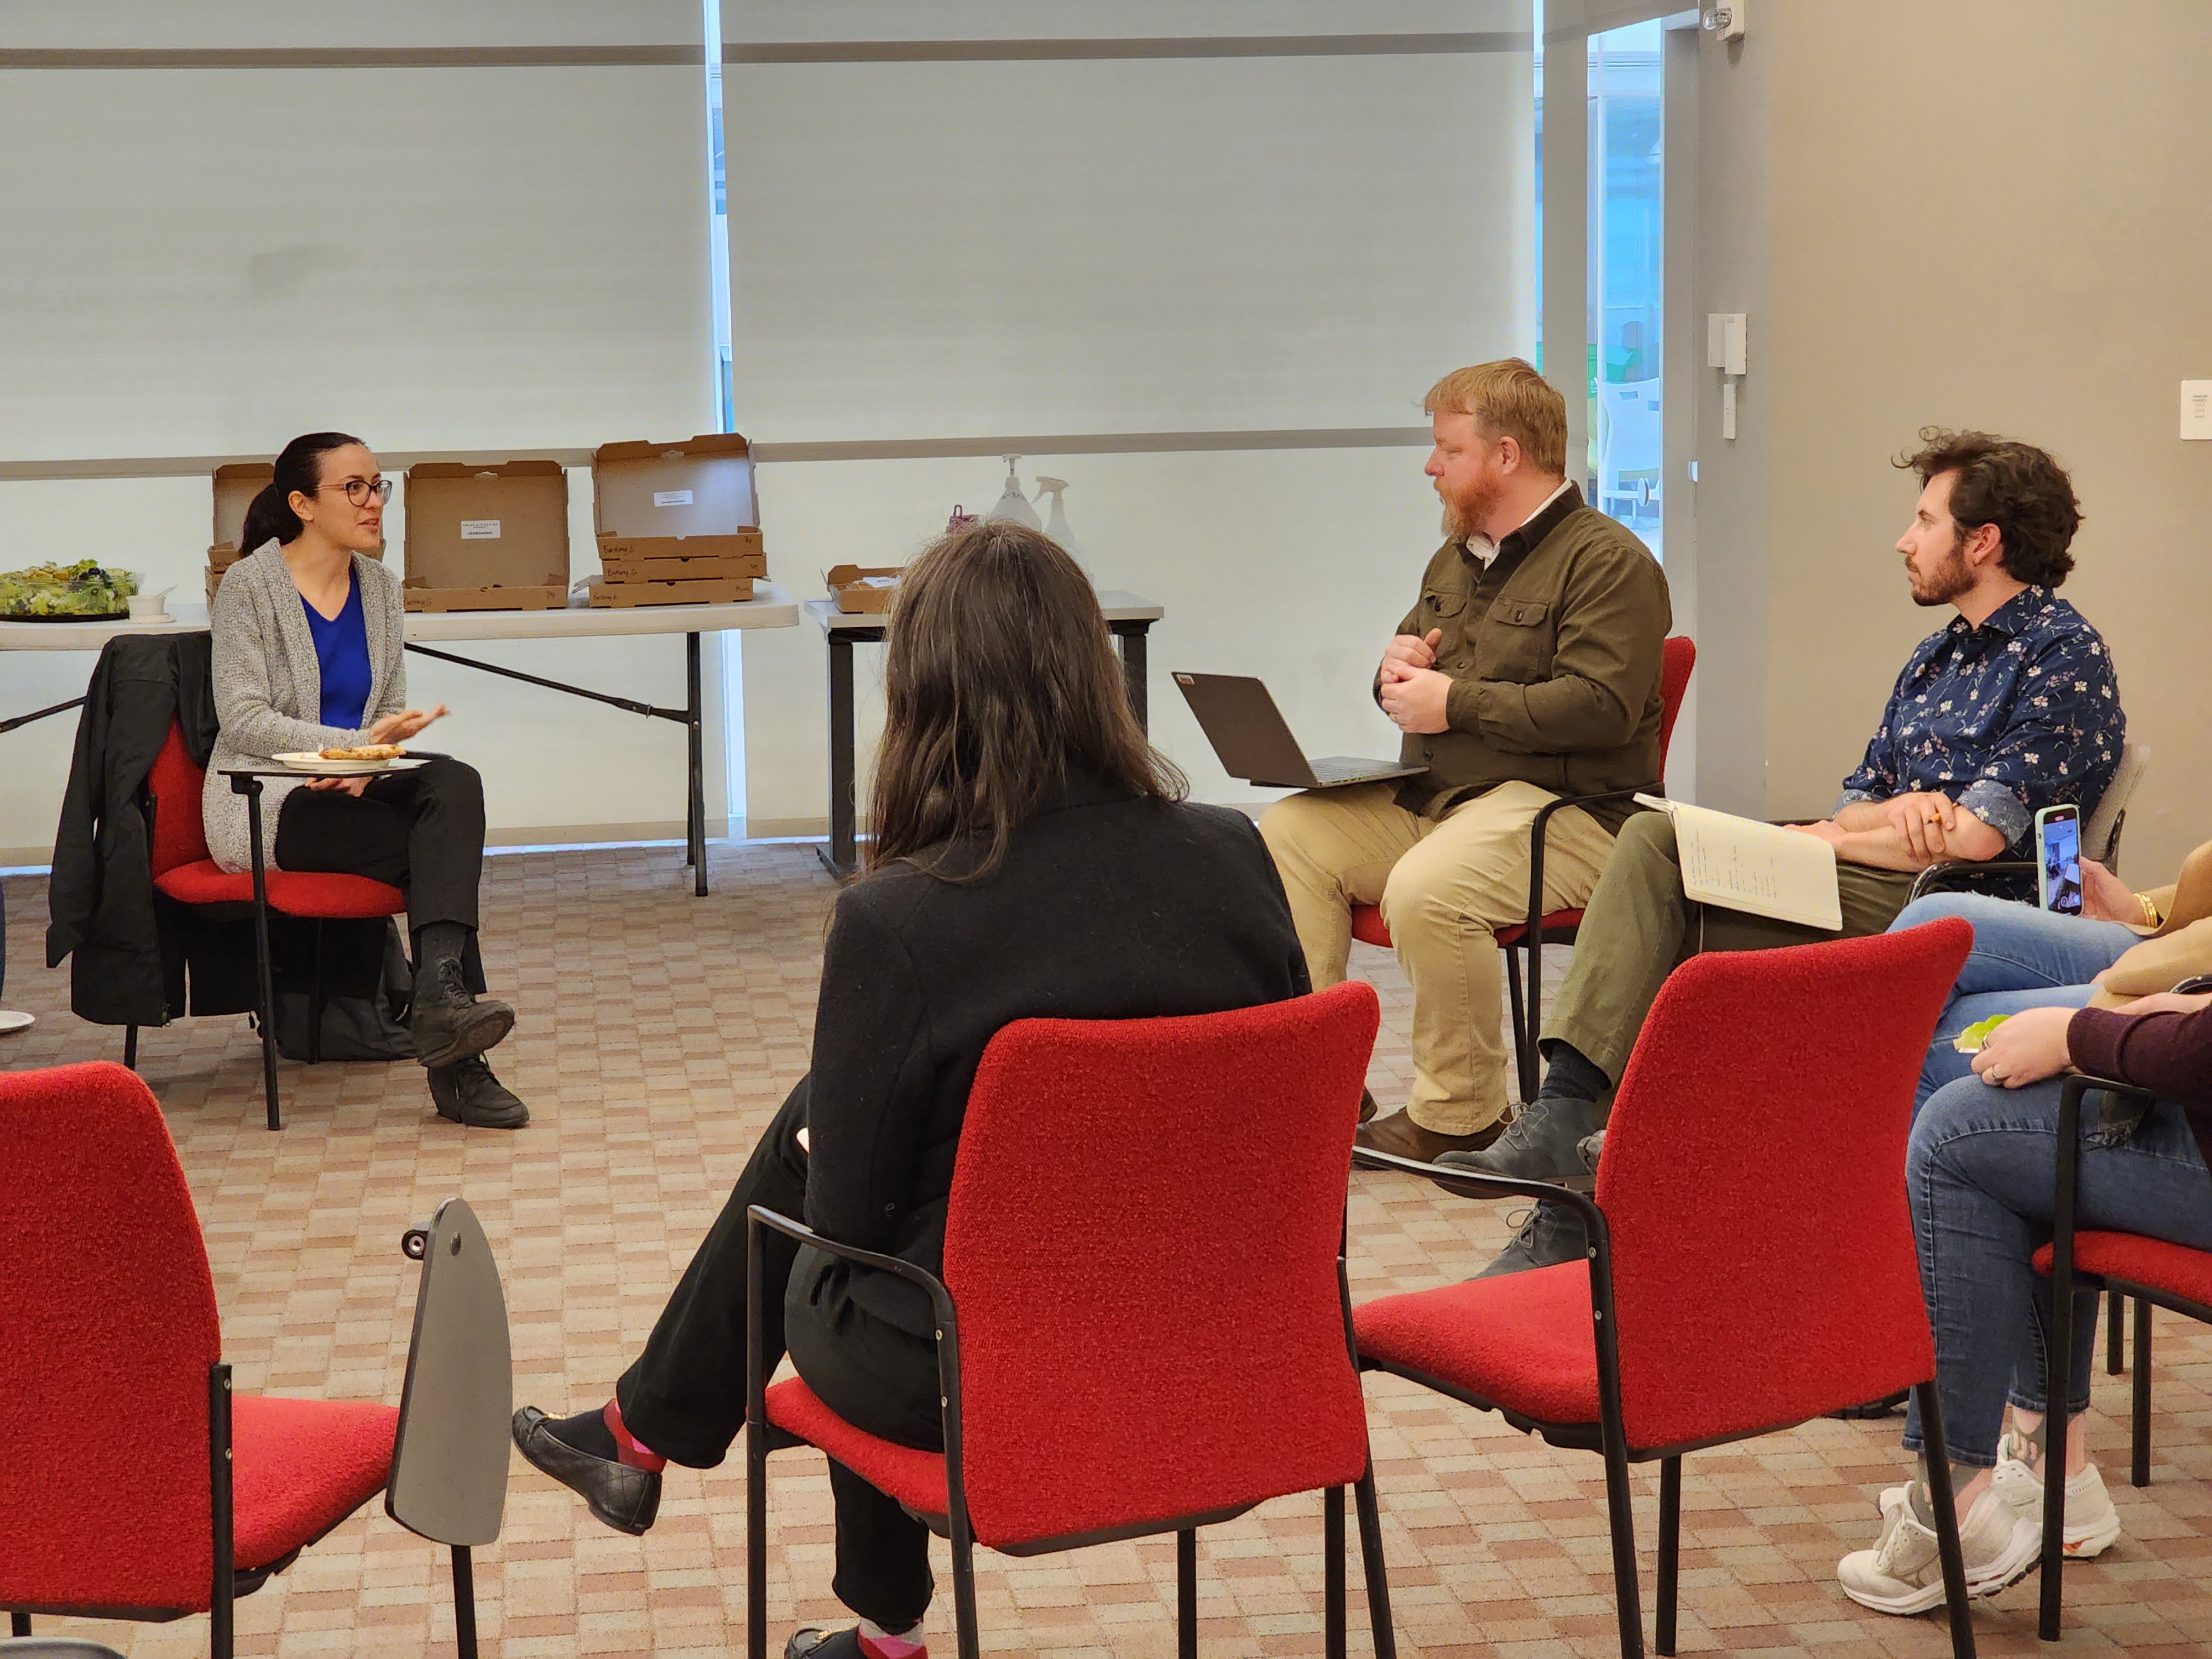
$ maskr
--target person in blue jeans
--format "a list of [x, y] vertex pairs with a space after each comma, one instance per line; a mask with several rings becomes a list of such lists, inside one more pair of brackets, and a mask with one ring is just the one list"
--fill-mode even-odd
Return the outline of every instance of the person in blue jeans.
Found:
[[[2126, 1231], [2212, 1250], [2212, 1176], [2190, 1108], [2203, 1118], [2212, 1086], [2200, 1063], [2154, 1052], [2176, 1017], [2197, 1018], [2212, 995], [2140, 995], [2118, 1012], [2087, 1007], [2101, 979], [2165, 920], [2169, 897], [2136, 895], [2100, 866], [2084, 860], [2087, 915], [2073, 918], [1981, 896], [1936, 895], [1909, 904], [1895, 927], [1960, 915], [1975, 927], [1975, 946], [1941, 1018], [1923, 1075], [1907, 1155], [1908, 1194], [1937, 1356], [1937, 1377], [1971, 1593], [1992, 1595], [2029, 1571], [2039, 1552], [2049, 1407], [2043, 1391], [2045, 1344], [2051, 1317], [2048, 1283], [2033, 1269], [2033, 1254], [2051, 1239], [2061, 1074], [2070, 1068], [2142, 1085], [2164, 1097], [2139, 1115], [2100, 1095], [2085, 1103], [2078, 1218], [2080, 1226]], [[1845, 1592], [1864, 1606], [1905, 1614], [1939, 1606], [1942, 1593], [1928, 1486], [1918, 1478], [1881, 1494], [1883, 1529], [1875, 1547], [1845, 1557], [1838, 1571]], [[2076, 1294], [2065, 1449], [2065, 1547], [2069, 1556], [2094, 1556], [2118, 1539], [2120, 1521], [2081, 1437], [2096, 1330], [2094, 1290]], [[1973, 1057], [1957, 1054], [1952, 1041], [1966, 1026], [1998, 1012], [2012, 1016]], [[1905, 1448], [1922, 1450], [1917, 1413], [1908, 1413]]]

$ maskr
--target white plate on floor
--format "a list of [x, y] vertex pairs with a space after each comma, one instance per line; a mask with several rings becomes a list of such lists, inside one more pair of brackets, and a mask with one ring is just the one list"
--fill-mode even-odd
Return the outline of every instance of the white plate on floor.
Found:
[[0, 1034], [14, 1033], [28, 1028], [35, 1023], [35, 1017], [28, 1012], [15, 1011], [0, 1010]]
[[352, 776], [412, 769], [427, 763], [423, 758], [407, 757], [380, 760], [326, 760], [314, 751], [296, 751], [275, 755], [272, 758], [287, 769], [313, 776]]

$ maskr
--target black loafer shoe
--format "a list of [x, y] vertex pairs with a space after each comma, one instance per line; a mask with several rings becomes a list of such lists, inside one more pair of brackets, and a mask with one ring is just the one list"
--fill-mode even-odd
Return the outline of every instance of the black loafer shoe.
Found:
[[580, 1494], [596, 1519], [622, 1533], [638, 1536], [648, 1530], [656, 1517], [662, 1485], [662, 1474], [604, 1459], [568, 1445], [550, 1433], [547, 1415], [533, 1407], [525, 1407], [515, 1412], [512, 1420], [512, 1437], [525, 1459], [538, 1470]]
[[485, 1052], [504, 1039], [514, 1024], [514, 1010], [503, 1001], [477, 998], [467, 989], [461, 964], [456, 957], [437, 961], [428, 973], [419, 977], [413, 993], [409, 1024], [418, 1061], [426, 1066], [446, 1066]]
[[784, 1651], [786, 1659], [859, 1659], [864, 1651], [860, 1645], [857, 1626], [829, 1632], [815, 1627], [801, 1628], [790, 1638]]

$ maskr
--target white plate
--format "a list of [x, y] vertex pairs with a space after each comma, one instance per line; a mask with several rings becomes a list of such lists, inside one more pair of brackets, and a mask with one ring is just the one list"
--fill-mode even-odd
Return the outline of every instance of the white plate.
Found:
[[0, 1034], [11, 1033], [27, 1029], [34, 1024], [34, 1015], [23, 1012], [0, 1010]]
[[386, 760], [326, 760], [314, 751], [295, 751], [275, 755], [272, 759], [289, 769], [306, 775], [325, 776], [349, 776], [415, 769], [428, 763], [421, 758], [406, 757]]

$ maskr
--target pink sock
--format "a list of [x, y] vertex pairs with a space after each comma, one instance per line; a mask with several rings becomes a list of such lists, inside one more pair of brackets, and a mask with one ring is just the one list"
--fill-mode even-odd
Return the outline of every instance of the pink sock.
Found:
[[613, 1437], [619, 1463], [655, 1473], [664, 1469], [668, 1460], [653, 1452], [631, 1435], [623, 1422], [617, 1401], [611, 1398], [602, 1411], [603, 1419]]
[[919, 1621], [907, 1631], [896, 1635], [888, 1633], [872, 1620], [862, 1620], [858, 1626], [859, 1644], [866, 1659], [927, 1659], [923, 1626]]

